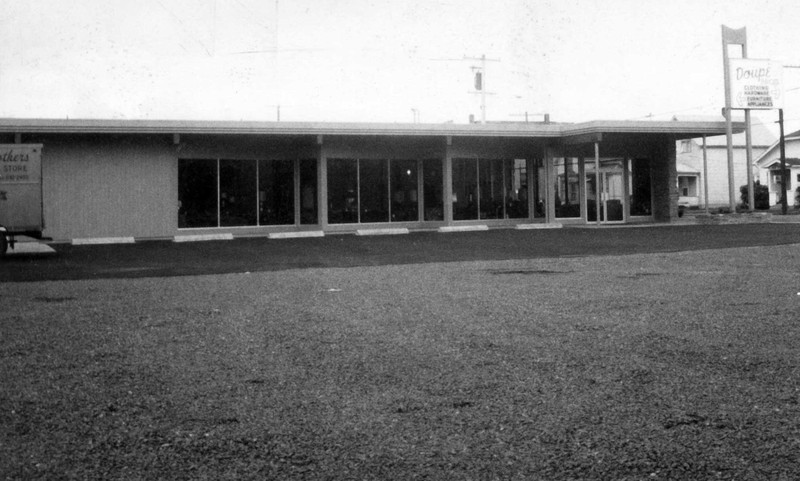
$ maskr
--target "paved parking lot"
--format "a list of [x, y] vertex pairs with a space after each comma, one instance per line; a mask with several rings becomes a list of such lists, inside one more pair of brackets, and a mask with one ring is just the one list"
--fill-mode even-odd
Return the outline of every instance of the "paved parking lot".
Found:
[[271, 240], [266, 238], [255, 238], [187, 243], [152, 241], [122, 245], [76, 246], [65, 244], [52, 244], [55, 253], [29, 253], [9, 255], [1, 261], [0, 282], [10, 282], [75, 279], [118, 278], [175, 276], [299, 269], [314, 267], [345, 267], [477, 260], [492, 260], [669, 252], [754, 246], [782, 245], [800, 243], [800, 224], [742, 224], [738, 225], [680, 225], [606, 228], [580, 227], [528, 231], [505, 229], [476, 232], [442, 234], [433, 232], [418, 232], [405, 235], [360, 237], [352, 235], [331, 235], [321, 238]]

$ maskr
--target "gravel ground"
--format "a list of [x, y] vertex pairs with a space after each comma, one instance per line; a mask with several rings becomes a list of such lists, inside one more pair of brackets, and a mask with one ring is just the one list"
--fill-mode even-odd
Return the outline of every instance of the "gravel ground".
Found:
[[12, 283], [1, 284], [0, 312], [0, 479], [618, 479], [795, 479], [800, 463], [800, 245], [619, 256], [463, 262], [311, 269], [203, 276]]

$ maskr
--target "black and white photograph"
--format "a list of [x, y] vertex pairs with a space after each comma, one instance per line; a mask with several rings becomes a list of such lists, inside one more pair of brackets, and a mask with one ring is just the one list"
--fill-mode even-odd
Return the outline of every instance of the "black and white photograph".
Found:
[[800, 5], [792, 0], [156, 0], [0, 0], [0, 480], [776, 480], [800, 480]]

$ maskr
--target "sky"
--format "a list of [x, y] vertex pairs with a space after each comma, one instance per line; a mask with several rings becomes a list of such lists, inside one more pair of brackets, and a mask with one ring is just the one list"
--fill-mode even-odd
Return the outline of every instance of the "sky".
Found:
[[[800, 1], [791, 0], [352, 0], [0, 0], [0, 117], [45, 118], [240, 120], [466, 123], [471, 115], [480, 120], [482, 96], [474, 92], [474, 69], [484, 67], [486, 118], [490, 121], [540, 120], [546, 112], [554, 122], [575, 122], [604, 119], [683, 119], [718, 116], [724, 103], [721, 27], [747, 28], [748, 58], [768, 58], [787, 65], [800, 65]], [[800, 69], [784, 69], [786, 130], [800, 129]], [[769, 111], [758, 113], [756, 121], [772, 124], [778, 113]]]

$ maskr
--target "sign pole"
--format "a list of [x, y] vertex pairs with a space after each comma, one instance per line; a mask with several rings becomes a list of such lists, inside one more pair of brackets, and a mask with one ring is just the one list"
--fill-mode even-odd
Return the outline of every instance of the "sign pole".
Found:
[[746, 168], [748, 192], [748, 211], [753, 212], [754, 210], [754, 185], [752, 163], [752, 147], [751, 124], [751, 114], [750, 109], [745, 109], [745, 119], [746, 151]]
[[[754, 210], [754, 187], [752, 167], [752, 147], [751, 124], [751, 114], [750, 109], [745, 109], [745, 126], [746, 148], [746, 168], [748, 192], [748, 211], [753, 212]], [[746, 34], [742, 44], [742, 58], [748, 58], [747, 49]]]
[[729, 207], [732, 214], [736, 209], [736, 196], [733, 163], [732, 128], [731, 109], [732, 105], [731, 94], [730, 63], [728, 48], [728, 44], [735, 44], [742, 45], [743, 51], [746, 49], [746, 28], [734, 29], [722, 25], [723, 66], [724, 70], [725, 94], [725, 106], [724, 111], [726, 124], [727, 156], [729, 191]]

